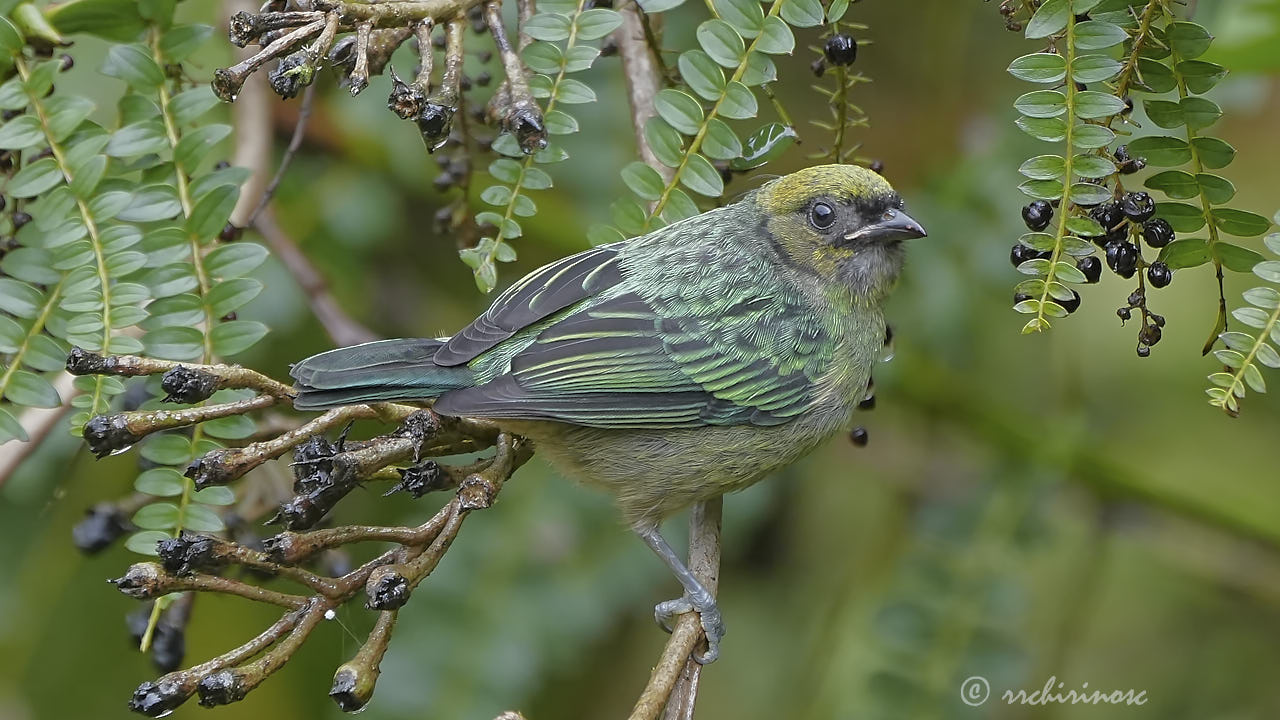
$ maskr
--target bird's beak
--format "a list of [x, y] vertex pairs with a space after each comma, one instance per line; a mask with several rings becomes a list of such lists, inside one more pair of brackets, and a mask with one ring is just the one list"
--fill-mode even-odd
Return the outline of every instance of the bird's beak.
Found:
[[883, 241], [902, 240], [927, 237], [927, 232], [920, 224], [903, 211], [894, 209], [886, 212], [880, 221], [867, 225], [844, 237], [845, 242], [851, 242], [861, 240], [879, 240]]

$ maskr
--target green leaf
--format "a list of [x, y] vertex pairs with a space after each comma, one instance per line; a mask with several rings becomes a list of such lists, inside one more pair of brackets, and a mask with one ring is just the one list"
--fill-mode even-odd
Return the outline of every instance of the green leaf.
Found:
[[521, 181], [521, 187], [528, 190], [544, 190], [553, 187], [553, 182], [549, 174], [538, 168], [534, 167], [530, 167], [525, 169], [525, 173]]
[[1184, 171], [1178, 170], [1167, 170], [1151, 176], [1144, 183], [1145, 187], [1162, 192], [1171, 198], [1178, 199], [1187, 199], [1195, 197], [1200, 193], [1200, 188], [1194, 176]]
[[263, 246], [252, 243], [239, 242], [234, 244], [224, 245], [217, 248], [208, 254], [205, 259], [205, 269], [211, 276], [226, 278], [242, 276], [256, 268], [268, 257], [268, 251]]
[[1067, 111], [1066, 96], [1061, 92], [1053, 90], [1040, 90], [1024, 94], [1015, 100], [1014, 107], [1025, 116], [1032, 118], [1051, 118], [1061, 115]]
[[1105, 202], [1111, 198], [1112, 194], [1108, 188], [1091, 183], [1076, 183], [1071, 186], [1070, 200], [1078, 205], [1091, 206]]
[[1176, 64], [1176, 73], [1182, 77], [1189, 91], [1196, 94], [1202, 94], [1207, 92], [1217, 85], [1228, 73], [1228, 69], [1215, 63], [1198, 60], [1188, 60]]
[[176, 25], [170, 28], [161, 35], [160, 42], [160, 51], [166, 62], [171, 63], [182, 63], [212, 35], [213, 29], [210, 25], [196, 24]]
[[[1272, 260], [1256, 263], [1252, 268], [1253, 273], [1264, 280], [1274, 283], [1280, 283], [1280, 261]], [[1280, 342], [1279, 338], [1276, 342]]]
[[577, 20], [578, 29], [577, 33], [580, 40], [590, 41], [602, 38], [610, 34], [622, 24], [622, 16], [614, 10], [603, 8], [592, 8], [581, 13]]
[[1055, 53], [1035, 53], [1020, 57], [1013, 61], [1007, 71], [1017, 78], [1025, 81], [1039, 83], [1057, 83], [1064, 79], [1066, 74], [1066, 59]]
[[171, 467], [158, 467], [143, 472], [134, 480], [134, 488], [138, 491], [150, 495], [165, 497], [179, 496], [183, 493], [185, 485], [185, 479], [180, 472]]
[[783, 3], [780, 12], [781, 17], [792, 26], [804, 28], [817, 26], [824, 21], [824, 12], [820, 0], [778, 0]]
[[208, 84], [202, 84], [194, 88], [176, 94], [171, 100], [169, 108], [176, 123], [180, 126], [191, 125], [220, 102], [214, 94]]
[[5, 390], [4, 397], [15, 404], [28, 407], [51, 408], [61, 406], [61, 400], [57, 392], [51, 384], [42, 377], [31, 372], [23, 370], [16, 370], [9, 377], [9, 383]]
[[156, 120], [150, 120], [127, 125], [112, 133], [104, 152], [110, 157], [128, 158], [146, 154], [158, 153], [168, 148], [168, 141], [162, 123]]
[[1156, 216], [1166, 219], [1175, 231], [1180, 233], [1195, 232], [1203, 228], [1206, 222], [1201, 208], [1184, 203], [1175, 203], [1157, 203], [1157, 209]]
[[1222, 116], [1223, 112], [1217, 104], [1205, 98], [1193, 97], [1183, 98], [1180, 104], [1183, 118], [1188, 127], [1195, 131], [1213, 125]]
[[1060, 117], [1049, 118], [1038, 118], [1020, 117], [1014, 122], [1018, 127], [1031, 136], [1047, 142], [1059, 142], [1066, 138], [1067, 125]]
[[691, 96], [683, 92], [668, 88], [659, 92], [655, 99], [655, 108], [659, 115], [676, 130], [688, 135], [695, 135], [701, 127], [704, 116], [702, 106]]
[[1077, 57], [1074, 61], [1072, 67], [1072, 78], [1078, 83], [1091, 83], [1109, 80], [1119, 73], [1123, 67], [1121, 63], [1109, 57], [1102, 55], [1091, 54]]
[[1191, 162], [1191, 152], [1190, 147], [1186, 141], [1176, 138], [1165, 136], [1150, 136], [1133, 140], [1128, 143], [1129, 152], [1132, 157], [1144, 157], [1149, 165], [1161, 167], [1175, 167]]
[[219, 516], [207, 506], [199, 504], [189, 504], [186, 509], [183, 524], [186, 529], [197, 532], [217, 532], [225, 529], [225, 525]]
[[1077, 149], [1094, 149], [1109, 146], [1115, 139], [1115, 133], [1108, 128], [1101, 125], [1089, 124], [1080, 124], [1073, 128], [1072, 138], [1073, 144]]
[[150, 530], [165, 530], [172, 529], [178, 526], [180, 515], [178, 507], [172, 503], [160, 502], [144, 506], [135, 513], [130, 521], [137, 527]]
[[5, 55], [11, 56], [19, 54], [24, 47], [25, 43], [22, 35], [12, 22], [0, 15], [0, 51]]
[[1111, 94], [1095, 91], [1085, 91], [1076, 93], [1073, 100], [1073, 105], [1076, 116], [1080, 118], [1089, 119], [1103, 118], [1119, 114], [1126, 109], [1125, 101]]
[[746, 69], [740, 80], [749, 88], [777, 80], [777, 69], [772, 59], [760, 52], [753, 51], [748, 55]]
[[262, 283], [252, 278], [234, 278], [215, 284], [207, 294], [207, 300], [213, 317], [221, 317], [239, 309], [259, 295], [263, 288]]
[[239, 197], [239, 187], [224, 185], [216, 188], [197, 199], [186, 224], [187, 232], [194, 237], [202, 239], [215, 237], [226, 225]]
[[14, 118], [0, 127], [0, 149], [11, 150], [19, 150], [34, 146], [45, 139], [44, 131], [36, 117], [28, 115], [21, 115]]
[[703, 98], [709, 101], [717, 101], [723, 93], [726, 83], [724, 73], [711, 57], [701, 50], [694, 49], [681, 54], [677, 62], [681, 76], [693, 91]]
[[1234, 197], [1236, 190], [1233, 184], [1228, 180], [1219, 176], [1205, 173], [1201, 173], [1194, 176], [1200, 191], [1211, 204], [1223, 204], [1230, 201]]
[[1123, 28], [1113, 23], [1094, 20], [1076, 23], [1073, 33], [1074, 44], [1077, 50], [1096, 50], [1105, 49], [1121, 43], [1128, 39], [1128, 35]]
[[795, 38], [793, 32], [783, 19], [775, 16], [765, 18], [762, 30], [755, 44], [755, 50], [764, 53], [777, 55], [782, 54], [790, 55], [795, 49]]
[[1109, 176], [1118, 171], [1115, 165], [1109, 158], [1103, 156], [1090, 154], [1080, 154], [1073, 157], [1073, 171], [1075, 175], [1085, 178], [1101, 178]]
[[1195, 148], [1203, 166], [1208, 169], [1220, 169], [1230, 164], [1234, 158], [1236, 151], [1234, 147], [1222, 140], [1211, 137], [1197, 137], [1192, 140], [1192, 144]]
[[549, 41], [560, 41], [565, 40], [569, 37], [572, 23], [570, 18], [560, 15], [547, 12], [540, 12], [531, 17], [522, 27], [523, 32], [536, 40]]
[[193, 327], [172, 326], [160, 328], [147, 333], [145, 337], [145, 344], [148, 354], [158, 358], [184, 361], [188, 361], [200, 358], [203, 353], [204, 338], [200, 330]]
[[645, 12], [650, 14], [664, 12], [675, 8], [683, 4], [686, 0], [638, 0], [640, 6]]
[[550, 42], [536, 41], [529, 44], [522, 53], [522, 58], [527, 66], [535, 72], [551, 75], [555, 75], [559, 73], [565, 60], [564, 55], [559, 46]]
[[719, 114], [726, 118], [733, 119], [746, 119], [755, 117], [758, 111], [757, 102], [753, 92], [740, 82], [730, 81], [726, 87], [724, 96], [719, 105]]
[[1144, 109], [1148, 117], [1153, 123], [1162, 128], [1169, 129], [1180, 127], [1184, 122], [1181, 105], [1176, 102], [1164, 100], [1146, 100], [1144, 104]]
[[144, 92], [152, 91], [164, 82], [164, 74], [151, 56], [142, 46], [134, 44], [126, 45], [112, 45], [109, 49], [101, 70], [103, 74], [123, 80], [135, 89]]
[[54, 159], [46, 157], [23, 167], [9, 180], [6, 190], [9, 195], [20, 198], [34, 197], [47, 191], [62, 182], [64, 178], [62, 173]]
[[122, 220], [133, 222], [150, 222], [172, 218], [182, 212], [182, 207], [174, 187], [162, 184], [145, 185], [136, 191], [129, 206], [120, 212], [117, 217]]
[[224, 124], [209, 124], [187, 133], [180, 139], [174, 153], [174, 161], [188, 173], [192, 172], [200, 162], [213, 148], [216, 144], [228, 136], [231, 131], [231, 126]]
[[1059, 180], [1065, 175], [1065, 158], [1055, 155], [1042, 155], [1030, 159], [1023, 163], [1019, 169], [1020, 174], [1035, 180]]
[[564, 69], [566, 73], [580, 72], [589, 69], [599, 55], [600, 52], [598, 48], [587, 45], [576, 45], [565, 52], [565, 60]]
[[1019, 191], [1033, 198], [1043, 200], [1051, 200], [1061, 198], [1063, 194], [1063, 182], [1060, 180], [1029, 180], [1022, 183], [1018, 186]]
[[771, 123], [760, 128], [749, 137], [742, 150], [740, 158], [733, 159], [730, 165], [732, 169], [741, 171], [755, 168], [779, 158], [798, 138], [793, 128], [777, 123]]
[[662, 119], [656, 116], [648, 119], [645, 125], [644, 134], [647, 142], [658, 160], [668, 167], [677, 168], [684, 159], [684, 149], [682, 136]]
[[230, 356], [244, 351], [266, 335], [268, 331], [267, 326], [257, 321], [235, 320], [215, 325], [210, 334], [214, 353], [223, 356]]
[[[234, 504], [236, 500], [235, 492], [230, 487], [222, 486], [211, 486], [193, 493], [192, 499], [204, 505], [227, 506]], [[233, 419], [246, 421], [251, 433], [254, 426], [250, 419], [239, 416]], [[219, 420], [226, 420], [234, 418], [223, 418]]]
[[493, 185], [485, 189], [480, 196], [482, 201], [492, 206], [504, 208], [509, 203], [513, 193], [512, 189], [505, 185]]
[[678, 188], [672, 190], [668, 197], [668, 200], [661, 217], [669, 223], [673, 223], [686, 218], [699, 214], [699, 208], [689, 196]]
[[667, 184], [656, 170], [638, 160], [622, 169], [622, 182], [644, 200], [658, 200]]
[[[1268, 287], [1256, 287], [1243, 292], [1243, 298], [1248, 302], [1258, 307], [1270, 310], [1280, 307], [1280, 290]], [[1280, 271], [1280, 265], [1277, 265], [1276, 270]]]
[[1152, 93], [1161, 94], [1174, 90], [1178, 84], [1177, 79], [1168, 66], [1154, 60], [1142, 58], [1138, 62], [1138, 74], [1141, 84], [1134, 87], [1136, 89], [1144, 89]]
[[1211, 250], [1224, 267], [1235, 272], [1250, 272], [1253, 268], [1264, 260], [1262, 255], [1254, 251], [1222, 241], [1212, 244]]
[[1025, 35], [1028, 39], [1044, 38], [1057, 33], [1066, 28], [1072, 14], [1070, 3], [1066, 0], [1047, 0], [1035, 13], [1027, 23]]
[[736, 134], [728, 125], [718, 118], [714, 118], [708, 121], [701, 147], [701, 151], [711, 158], [719, 160], [733, 160], [743, 153], [743, 146]]
[[9, 278], [0, 278], [0, 309], [9, 314], [21, 318], [30, 318], [36, 316], [44, 302], [44, 298], [41, 292], [28, 284]]
[[[711, 58], [725, 67], [736, 68], [746, 55], [746, 48], [742, 38], [727, 22], [717, 19], [712, 19], [701, 24], [696, 31], [698, 42]], [[817, 0], [780, 0], [784, 3], [784, 13], [787, 5], [797, 2], [812, 2], [817, 5]]]
[[579, 130], [579, 125], [576, 119], [571, 115], [563, 111], [557, 109], [546, 112], [544, 116], [544, 121], [547, 132], [553, 135], [567, 135], [575, 133]]
[[1204, 27], [1195, 23], [1186, 21], [1178, 21], [1170, 24], [1165, 31], [1167, 41], [1172, 51], [1180, 58], [1184, 60], [1189, 60], [1197, 58], [1207, 50], [1213, 38]]
[[723, 180], [719, 171], [714, 168], [704, 156], [697, 154], [692, 154], [687, 159], [684, 171], [681, 175], [681, 181], [683, 185], [696, 193], [710, 197], [717, 197], [724, 192]]
[[1211, 212], [1216, 227], [1226, 233], [1240, 237], [1254, 237], [1263, 235], [1271, 229], [1271, 221], [1260, 215], [1249, 212], [1227, 208], [1214, 208]]
[[729, 23], [741, 36], [748, 38], [753, 38], [759, 35], [764, 25], [765, 16], [758, 0], [712, 0], [712, 4], [718, 16]]
[[158, 530], [148, 530], [132, 534], [125, 540], [125, 547], [129, 550], [139, 554], [153, 556], [158, 555], [157, 544], [161, 541], [172, 537], [169, 533]]
[[1178, 269], [1195, 267], [1208, 263], [1211, 257], [1207, 241], [1202, 239], [1178, 239], [1161, 249], [1158, 259], [1172, 269]]
[[565, 104], [583, 104], [596, 102], [598, 98], [595, 92], [586, 84], [581, 81], [570, 78], [563, 78], [559, 84], [556, 96], [559, 102]]

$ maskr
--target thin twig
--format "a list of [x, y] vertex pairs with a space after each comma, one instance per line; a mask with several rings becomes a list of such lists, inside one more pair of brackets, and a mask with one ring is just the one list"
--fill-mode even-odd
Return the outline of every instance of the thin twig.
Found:
[[312, 111], [316, 92], [314, 83], [306, 87], [299, 109], [295, 126], [291, 138], [274, 175], [261, 194], [256, 205], [245, 221], [244, 226], [255, 226], [260, 216], [273, 197], [294, 157], [301, 145]]
[[645, 138], [644, 129], [647, 120], [655, 115], [654, 100], [664, 85], [654, 49], [648, 42], [640, 10], [635, 2], [624, 2], [616, 10], [622, 19], [622, 23], [614, 33], [625, 76], [627, 93], [638, 154], [644, 162], [659, 172], [668, 184], [671, 180], [675, 171], [660, 162]]

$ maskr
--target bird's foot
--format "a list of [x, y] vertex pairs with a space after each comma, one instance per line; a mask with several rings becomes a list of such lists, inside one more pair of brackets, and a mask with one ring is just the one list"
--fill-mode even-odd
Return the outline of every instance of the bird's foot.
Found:
[[707, 648], [704, 654], [695, 652], [693, 658], [700, 664], [706, 665], [718, 659], [719, 643], [725, 633], [722, 616], [714, 597], [707, 592], [684, 595], [679, 598], [658, 603], [654, 609], [656, 622], [668, 633], [672, 632], [674, 619], [680, 615], [690, 612], [697, 612], [707, 640]]

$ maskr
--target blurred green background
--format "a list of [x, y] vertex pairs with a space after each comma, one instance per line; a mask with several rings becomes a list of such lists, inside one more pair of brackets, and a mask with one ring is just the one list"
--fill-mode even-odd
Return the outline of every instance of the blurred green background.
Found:
[[[1017, 278], [1007, 253], [1020, 231], [1017, 165], [1043, 149], [1013, 127], [1012, 99], [1025, 90], [1003, 68], [1036, 45], [1004, 30], [995, 2], [866, 0], [848, 16], [870, 26], [857, 67], [875, 80], [858, 91], [873, 126], [856, 134], [932, 234], [910, 248], [910, 268], [888, 311], [897, 333], [897, 358], [876, 370], [879, 408], [862, 415], [872, 441], [866, 449], [839, 439], [783, 474], [727, 500], [720, 600], [729, 630], [720, 661], [703, 673], [699, 718], [1280, 718], [1280, 462], [1280, 402], [1252, 394], [1237, 421], [1208, 406], [1202, 389], [1215, 364], [1198, 353], [1217, 307], [1211, 269], [1184, 270], [1151, 304], [1169, 319], [1163, 341], [1145, 361], [1134, 356], [1135, 327], [1122, 328], [1114, 314], [1132, 288], [1111, 275], [1084, 295], [1083, 308], [1046, 335], [1022, 338], [1009, 296]], [[495, 508], [470, 519], [451, 553], [403, 611], [367, 718], [487, 719], [516, 708], [533, 720], [622, 717], [629, 710], [666, 638], [652, 623], [651, 606], [678, 591], [660, 564], [626, 531], [606, 497], [563, 480], [536, 458], [509, 485]], [[438, 335], [458, 328], [485, 305], [450, 238], [431, 235], [431, 215], [454, 195], [432, 188], [437, 166], [411, 128], [384, 110], [385, 76], [354, 101], [327, 78], [307, 139], [275, 202], [279, 222], [314, 261], [351, 314], [384, 336]], [[131, 689], [156, 673], [129, 642], [122, 617], [136, 605], [102, 582], [138, 559], [120, 546], [88, 559], [73, 550], [69, 530], [91, 503], [126, 493], [137, 470], [134, 453], [95, 462], [72, 438], [57, 436], [0, 493], [0, 719], [123, 718]], [[1236, 206], [1269, 216], [1280, 207], [1280, 1], [1203, 0], [1195, 16], [1218, 36], [1214, 58], [1238, 70], [1214, 93], [1228, 114], [1214, 132], [1242, 150], [1227, 173], [1240, 190]], [[618, 59], [605, 58], [585, 77], [602, 100], [578, 108], [583, 131], [567, 140], [571, 161], [551, 168], [557, 188], [537, 196], [542, 213], [526, 222], [517, 265], [501, 267], [500, 287], [538, 265], [586, 247], [585, 232], [625, 190], [617, 173], [634, 152]], [[327, 696], [333, 670], [357, 649], [374, 616], [356, 603], [315, 634], [292, 662], [242, 703], [208, 712], [189, 702], [175, 717], [302, 719], [341, 716]], [[283, 378], [289, 362], [330, 346], [292, 278], [277, 264], [260, 272], [268, 290], [241, 314], [274, 328], [243, 363]], [[187, 665], [201, 661], [257, 634], [277, 613], [233, 599], [199, 596], [187, 638]], [[1040, 689], [1052, 675], [1071, 688], [1146, 690], [1145, 707], [1008, 706], [997, 698], [1004, 689]], [[440, 497], [383, 499], [360, 490], [339, 507], [339, 522], [416, 523], [433, 511]], [[798, 120], [825, 113], [806, 68], [813, 54], [803, 50], [782, 67], [777, 91]], [[105, 46], [85, 39], [65, 80], [93, 98], [111, 98], [120, 88], [95, 72]], [[973, 674], [988, 678], [994, 696], [978, 709], [960, 702], [960, 682]], [[693, 3], [669, 20], [669, 45], [682, 47], [702, 9]], [[795, 169], [822, 143], [822, 132], [802, 124], [802, 143], [774, 173]], [[298, 102], [273, 102], [278, 153], [291, 129]], [[186, 0], [184, 18], [216, 23], [220, 2]], [[195, 70], [208, 74], [231, 55], [216, 41]], [[1249, 278], [1229, 279], [1235, 303]], [[737, 179], [729, 195], [754, 185]], [[682, 537], [683, 517], [667, 530]]]

